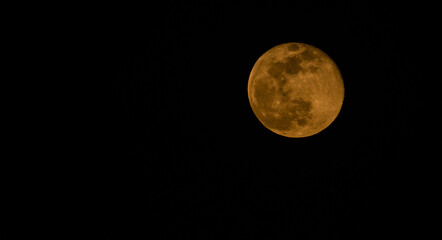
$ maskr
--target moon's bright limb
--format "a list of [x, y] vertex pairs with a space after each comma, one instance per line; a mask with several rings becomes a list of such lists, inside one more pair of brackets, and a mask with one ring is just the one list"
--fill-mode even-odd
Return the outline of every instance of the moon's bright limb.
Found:
[[253, 111], [261, 123], [270, 130], [282, 136], [297, 138], [310, 136], [319, 133], [330, 125], [338, 115], [342, 106], [344, 97], [344, 84], [339, 69], [330, 57], [318, 48], [302, 43], [286, 43], [271, 48], [258, 59], [251, 72], [248, 84], [248, 96]]

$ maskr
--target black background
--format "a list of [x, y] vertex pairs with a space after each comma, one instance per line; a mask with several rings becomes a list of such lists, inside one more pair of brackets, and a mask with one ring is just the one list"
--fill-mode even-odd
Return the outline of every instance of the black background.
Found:
[[[416, 56], [416, 45], [426, 31], [415, 20], [410, 7], [408, 11], [380, 1], [351, 1], [346, 3], [320, 2], [312, 3], [268, 1], [264, 4], [252, 1], [223, 1], [219, 3], [203, 3], [162, 1], [134, 6], [100, 6], [76, 12], [63, 28], [71, 29], [62, 37], [65, 44], [61, 50], [69, 58], [65, 67], [72, 89], [80, 89], [73, 99], [75, 114], [71, 115], [75, 132], [72, 143], [74, 160], [63, 166], [67, 203], [61, 208], [62, 215], [72, 220], [63, 229], [65, 235], [78, 239], [389, 239], [408, 234], [407, 223], [413, 213], [413, 179], [421, 173], [410, 171], [415, 161], [423, 157], [414, 142], [419, 136], [419, 117], [423, 107], [416, 100], [419, 93], [429, 86], [416, 66], [423, 59]], [[285, 42], [302, 42], [314, 45], [330, 55], [341, 70], [345, 86], [344, 103], [338, 118], [323, 132], [308, 138], [292, 139], [279, 136], [266, 129], [255, 117], [248, 102], [247, 85], [249, 74], [256, 60], [271, 47]], [[419, 45], [421, 53], [429, 52], [423, 45]]]

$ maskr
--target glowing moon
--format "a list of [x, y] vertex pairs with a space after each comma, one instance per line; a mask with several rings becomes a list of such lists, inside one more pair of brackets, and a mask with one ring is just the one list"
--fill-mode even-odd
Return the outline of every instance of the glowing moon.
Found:
[[248, 85], [248, 96], [253, 111], [260, 122], [271, 131], [283, 136], [297, 138], [306, 137], [319, 133], [330, 125], [336, 118], [342, 106], [344, 97], [344, 84], [339, 69], [330, 57], [318, 48], [302, 43], [287, 43], [273, 47], [262, 55], [255, 64], [250, 75]]

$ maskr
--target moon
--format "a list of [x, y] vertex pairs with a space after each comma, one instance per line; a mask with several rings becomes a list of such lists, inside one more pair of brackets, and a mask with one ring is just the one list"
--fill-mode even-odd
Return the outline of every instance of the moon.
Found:
[[344, 98], [344, 83], [338, 67], [328, 55], [316, 47], [303, 43], [292, 42], [278, 45], [265, 52], [255, 63], [249, 77], [248, 86], [248, 95], [251, 108], [258, 119], [266, 128], [279, 135], [292, 138], [300, 138], [315, 135], [329, 126], [337, 117], [341, 109]]

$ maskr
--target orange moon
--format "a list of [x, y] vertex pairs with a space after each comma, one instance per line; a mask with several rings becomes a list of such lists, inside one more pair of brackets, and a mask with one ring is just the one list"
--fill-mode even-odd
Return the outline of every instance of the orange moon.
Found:
[[292, 138], [300, 138], [315, 135], [329, 126], [337, 117], [341, 109], [344, 98], [344, 83], [338, 67], [328, 55], [314, 46], [302, 43], [286, 43], [275, 46], [263, 54], [254, 65], [248, 81], [248, 95], [250, 104], [255, 115], [264, 126], [276, 134]]

